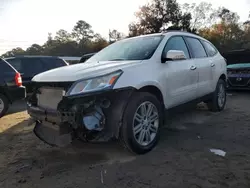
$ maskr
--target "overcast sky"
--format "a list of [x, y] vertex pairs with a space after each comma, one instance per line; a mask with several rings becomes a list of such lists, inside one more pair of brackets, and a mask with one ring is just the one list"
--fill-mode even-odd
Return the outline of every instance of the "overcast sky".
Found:
[[[139, 9], [137, 8], [150, 0], [0, 0], [0, 25], [1, 29], [0, 34], [0, 55], [8, 50], [17, 47], [21, 47], [25, 49], [33, 43], [43, 44], [47, 38], [48, 32], [52, 32], [54, 35], [57, 30], [62, 29], [69, 31], [71, 31], [73, 27], [78, 20], [84, 20], [91, 24], [94, 31], [99, 33], [107, 38], [109, 29], [116, 29], [127, 34], [128, 30], [128, 24], [135, 19], [134, 12]], [[206, 1], [212, 3], [214, 7], [223, 6], [239, 14], [242, 21], [247, 20], [250, 9], [250, 0], [177, 0], [180, 4], [194, 2], [199, 3], [202, 1]]]

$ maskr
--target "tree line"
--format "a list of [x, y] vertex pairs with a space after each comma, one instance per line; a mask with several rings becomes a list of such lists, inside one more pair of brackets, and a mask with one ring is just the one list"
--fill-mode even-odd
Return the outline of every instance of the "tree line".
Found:
[[151, 0], [149, 3], [139, 8], [139, 9], [135, 14], [136, 18], [135, 21], [129, 24], [129, 33], [126, 35], [116, 30], [109, 31], [109, 38], [108, 40], [99, 34], [94, 32], [90, 24], [83, 20], [79, 20], [73, 28], [71, 32], [61, 29], [57, 31], [54, 37], [49, 32], [47, 40], [43, 45], [33, 44], [25, 50], [19, 47], [13, 49], [3, 54], [2, 57], [7, 57], [19, 55], [42, 55], [65, 56], [81, 56], [87, 53], [97, 52], [108, 45], [116, 41], [126, 37], [131, 37], [146, 34], [161, 32], [167, 30], [179, 30], [191, 32], [199, 35], [211, 41], [222, 53], [230, 50], [239, 49], [250, 49], [250, 21], [240, 22], [240, 18], [238, 14], [224, 7], [213, 8], [212, 4], [206, 2], [202, 2], [199, 4], [194, 3], [190, 4], [186, 3], [182, 5], [175, 0]]

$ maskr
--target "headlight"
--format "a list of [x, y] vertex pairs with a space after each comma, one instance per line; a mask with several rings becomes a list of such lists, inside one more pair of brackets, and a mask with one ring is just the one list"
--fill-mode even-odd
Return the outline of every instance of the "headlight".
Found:
[[102, 76], [93, 78], [85, 80], [77, 81], [67, 93], [66, 95], [69, 96], [69, 95], [73, 95], [81, 93], [85, 93], [89, 92], [102, 90], [104, 89], [108, 89], [112, 88], [115, 83], [119, 77], [122, 73], [122, 71], [118, 71]]

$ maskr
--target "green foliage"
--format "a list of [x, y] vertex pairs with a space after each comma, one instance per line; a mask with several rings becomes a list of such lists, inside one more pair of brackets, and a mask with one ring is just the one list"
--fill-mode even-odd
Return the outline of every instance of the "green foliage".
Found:
[[[9, 51], [2, 55], [2, 57], [8, 57], [20, 55], [40, 55], [63, 56], [81, 56], [86, 53], [96, 52], [107, 46], [109, 44], [108, 41], [99, 34], [95, 33], [92, 29], [91, 25], [86, 22], [82, 20], [79, 20], [74, 27], [71, 33], [65, 30], [61, 29], [57, 31], [55, 37], [52, 36], [52, 33], [48, 33], [47, 41], [43, 45], [33, 44], [25, 50], [18, 48], [13, 49]], [[116, 30], [113, 31], [116, 31], [117, 39], [121, 36], [121, 33]]]
[[250, 49], [250, 28], [248, 24], [243, 24], [239, 23], [239, 16], [235, 13], [225, 8], [220, 8], [216, 11], [215, 16], [216, 14], [218, 21], [219, 19], [218, 23], [212, 25], [211, 27], [203, 28], [199, 30], [199, 34], [204, 37], [211, 41], [221, 52], [223, 52], [236, 49], [246, 48]]
[[[167, 29], [170, 30], [183, 30], [196, 33], [208, 39], [222, 52], [235, 49], [244, 48], [250, 49], [250, 20], [246, 21], [243, 23], [239, 22], [239, 18], [238, 14], [224, 7], [214, 9], [210, 3], [202, 2], [198, 4], [193, 3], [191, 4], [186, 3], [182, 5], [178, 4], [176, 0], [151, 0], [149, 3], [139, 8], [139, 10], [135, 13], [136, 19], [135, 21], [129, 24], [129, 33], [127, 37], [131, 37], [146, 34], [160, 32]], [[97, 52], [108, 45], [116, 41], [126, 37], [124, 34], [114, 29], [114, 30], [109, 31], [109, 42], [99, 34], [94, 32], [90, 24], [83, 20], [79, 20], [73, 28], [71, 32], [61, 29], [57, 31], [54, 38], [49, 32], [47, 40], [43, 45], [33, 44], [25, 50], [19, 48], [15, 48], [2, 55], [2, 57], [8, 57], [18, 55], [44, 55], [67, 56], [81, 56], [87, 53]]]
[[79, 20], [74, 27], [72, 33], [72, 35], [77, 42], [82, 42], [87, 40], [93, 38], [94, 34], [94, 31], [92, 30], [92, 26], [88, 23], [82, 20]]
[[109, 31], [109, 42], [111, 43], [121, 39], [125, 37], [126, 36], [122, 33], [116, 30], [111, 30], [113, 31]]
[[177, 0], [152, 0], [149, 4], [142, 6], [136, 14], [137, 20], [129, 25], [129, 36], [135, 36], [143, 34], [156, 33], [169, 28], [174, 29], [189, 30], [190, 28], [191, 13], [183, 13], [179, 5], [176, 1]]

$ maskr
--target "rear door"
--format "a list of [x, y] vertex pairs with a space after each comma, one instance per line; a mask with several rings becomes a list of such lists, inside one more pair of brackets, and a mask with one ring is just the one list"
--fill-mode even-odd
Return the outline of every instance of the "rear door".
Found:
[[225, 60], [224, 58], [220, 56], [218, 58], [218, 51], [213, 44], [204, 40], [201, 40], [202, 43], [207, 53], [208, 57], [208, 59], [210, 67], [211, 82], [211, 86], [212, 92], [215, 90], [218, 80], [216, 79], [218, 79], [216, 71], [221, 68], [219, 66], [225, 62]]
[[196, 64], [199, 76], [198, 77], [198, 88], [197, 97], [201, 97], [212, 92], [212, 85], [211, 85], [213, 78], [212, 80], [211, 67], [211, 62], [210, 62], [204, 47], [199, 39], [192, 37], [187, 37], [186, 35], [185, 40], [186, 40], [188, 45], [191, 52], [192, 57]]

